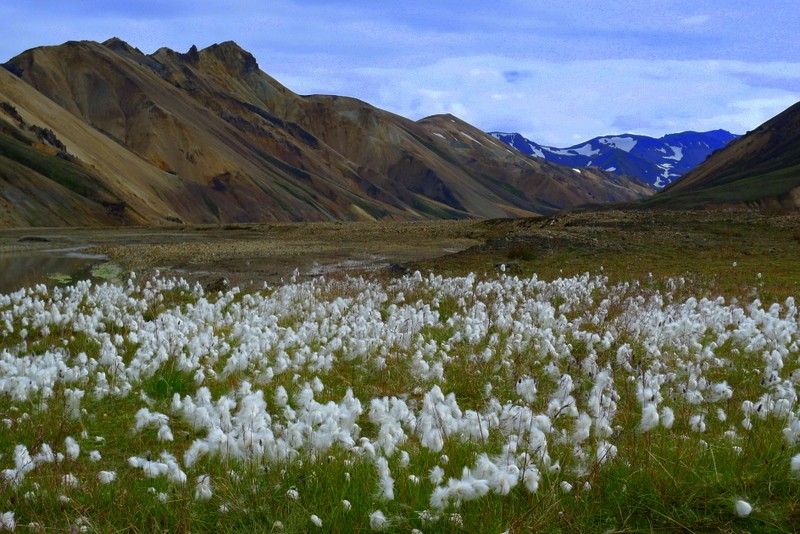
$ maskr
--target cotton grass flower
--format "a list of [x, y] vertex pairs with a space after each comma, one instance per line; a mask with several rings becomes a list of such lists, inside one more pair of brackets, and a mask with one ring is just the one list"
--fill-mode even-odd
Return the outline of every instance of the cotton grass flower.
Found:
[[114, 481], [117, 476], [115, 471], [107, 471], [103, 470], [98, 473], [98, 479], [101, 484], [108, 484]]
[[660, 417], [662, 426], [667, 429], [671, 429], [674, 423], [675, 418], [673, 409], [666, 406], [662, 408]]
[[441, 467], [437, 465], [431, 469], [428, 477], [432, 484], [437, 485], [441, 484], [444, 477], [444, 471]]
[[213, 494], [212, 490], [211, 481], [211, 477], [207, 474], [196, 477], [195, 482], [195, 486], [194, 499], [198, 501], [203, 500], [207, 500], [211, 498]]
[[385, 530], [388, 526], [388, 521], [384, 513], [380, 510], [376, 510], [370, 514], [370, 527], [374, 530]]
[[646, 433], [659, 425], [659, 416], [657, 406], [653, 403], [649, 403], [642, 409], [642, 417], [638, 427], [638, 432]]
[[735, 503], [735, 510], [736, 514], [740, 517], [745, 517], [749, 516], [752, 511], [752, 506], [747, 502], [743, 500], [737, 500]]
[[62, 486], [69, 488], [74, 488], [78, 487], [80, 483], [77, 477], [70, 473], [68, 473], [62, 476]]
[[16, 526], [15, 515], [14, 511], [8, 511], [0, 514], [0, 530], [15, 531]]
[[793, 456], [790, 462], [790, 467], [791, 471], [795, 472], [800, 473], [800, 454], [795, 454], [797, 455]]
[[384, 500], [394, 500], [394, 480], [390, 472], [387, 459], [384, 457], [379, 457], [376, 461], [376, 465], [379, 477], [378, 486], [379, 484], [380, 494]]
[[321, 528], [323, 524], [322, 520], [315, 514], [310, 515], [310, 521], [316, 526]]
[[[629, 283], [612, 284], [603, 276], [584, 275], [551, 281], [489, 276], [447, 277], [417, 273], [384, 283], [362, 278], [299, 280], [261, 293], [239, 294], [233, 290], [210, 295], [179, 280], [159, 278], [122, 287], [77, 284], [74, 288], [23, 292], [18, 296], [0, 295], [0, 397], [11, 400], [2, 420], [21, 436], [54, 402], [68, 401], [67, 411], [81, 414], [82, 390], [99, 400], [106, 396], [145, 404], [131, 419], [145, 440], [173, 441], [184, 454], [181, 465], [170, 453], [128, 459], [143, 477], [166, 477], [171, 484], [186, 484], [188, 470], [207, 458], [212, 465], [241, 465], [244, 474], [254, 466], [283, 466], [281, 488], [298, 468], [310, 479], [322, 460], [342, 462], [341, 473], [371, 465], [377, 473], [374, 487], [345, 488], [365, 492], [374, 509], [386, 499], [397, 498], [406, 507], [409, 489], [427, 475], [432, 485], [422, 482], [437, 519], [446, 520], [451, 507], [492, 494], [507, 495], [520, 483], [530, 492], [562, 492], [559, 471], [563, 463], [577, 489], [587, 490], [585, 474], [596, 472], [601, 479], [609, 461], [625, 463], [629, 460], [612, 442], [626, 443], [637, 434], [672, 428], [678, 412], [680, 433], [660, 432], [663, 438], [693, 447], [738, 451], [747, 459], [751, 445], [737, 423], [777, 434], [795, 454], [800, 443], [800, 420], [795, 412], [800, 371], [788, 372], [800, 347], [795, 301], [766, 305], [756, 300], [741, 304], [682, 295], [690, 289], [685, 279], [670, 279], [660, 288]], [[29, 490], [26, 475], [48, 463], [79, 458], [80, 448], [73, 438], [59, 454], [43, 443], [29, 453], [24, 444], [0, 457], [0, 485]], [[339, 400], [330, 395], [349, 369], [365, 372], [399, 362], [412, 388], [358, 399], [351, 390]], [[153, 377], [172, 368], [202, 381], [163, 403], [143, 393]], [[465, 378], [482, 393], [480, 409], [459, 407], [475, 402], [458, 397], [464, 377], [449, 376], [461, 358], [490, 364], [482, 374]], [[68, 346], [43, 347], [38, 340], [68, 330], [89, 338], [91, 357]], [[618, 405], [641, 410], [640, 421], [618, 416]], [[794, 455], [784, 477], [800, 477], [800, 454]], [[462, 465], [466, 447], [475, 465]], [[740, 371], [753, 385], [741, 389]], [[407, 481], [396, 488], [397, 469]], [[113, 470], [96, 475], [111, 482]], [[421, 465], [434, 465], [430, 472], [417, 472]], [[7, 335], [24, 327], [27, 336]], [[199, 497], [205, 484], [209, 479], [193, 488]], [[101, 410], [85, 419], [108, 417]], [[342, 500], [341, 516], [351, 504]], [[734, 422], [723, 435], [725, 420]], [[88, 460], [101, 460], [94, 450]], [[93, 438], [82, 432], [84, 444]]]
[[536, 384], [533, 378], [526, 376], [518, 379], [515, 388], [516, 393], [526, 402], [530, 404], [534, 402], [536, 398], [537, 389]]
[[538, 490], [541, 478], [541, 475], [538, 469], [534, 464], [526, 465], [523, 475], [523, 482], [525, 486], [530, 493], [536, 493]]
[[690, 422], [689, 420], [690, 427], [694, 432], [701, 433], [705, 432], [706, 426], [703, 414], [697, 414], [690, 417]]
[[80, 454], [80, 447], [76, 440], [69, 436], [65, 440], [65, 445], [66, 455], [68, 459], [72, 460], [76, 460]]

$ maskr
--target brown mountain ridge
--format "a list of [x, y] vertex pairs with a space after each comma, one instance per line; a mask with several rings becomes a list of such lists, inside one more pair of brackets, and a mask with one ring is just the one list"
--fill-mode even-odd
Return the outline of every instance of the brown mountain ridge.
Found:
[[453, 116], [434, 116], [415, 122], [349, 97], [295, 94], [260, 69], [254, 56], [231, 41], [181, 53], [163, 48], [148, 56], [117, 38], [101, 43], [84, 41], [28, 50], [6, 63], [0, 73], [0, 226], [194, 223], [508, 217], [546, 213], [583, 204], [630, 200], [651, 194], [649, 187], [635, 180], [592, 169], [573, 170], [528, 157]]

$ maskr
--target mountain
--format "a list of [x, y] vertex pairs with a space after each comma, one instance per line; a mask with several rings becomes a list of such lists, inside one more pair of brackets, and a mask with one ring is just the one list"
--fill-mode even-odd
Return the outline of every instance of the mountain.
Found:
[[559, 164], [577, 168], [594, 167], [618, 174], [634, 176], [657, 188], [662, 188], [704, 161], [711, 153], [724, 147], [738, 136], [723, 130], [705, 132], [685, 132], [666, 135], [657, 139], [647, 136], [628, 134], [597, 137], [586, 142], [566, 148], [557, 148], [540, 145], [516, 133], [491, 132], [491, 135], [522, 152]]
[[703, 163], [647, 201], [644, 205], [696, 207], [715, 205], [744, 205], [775, 209], [800, 209], [800, 103], [797, 103], [752, 131], [733, 141], [724, 149], [713, 154]]
[[454, 116], [434, 116], [415, 122], [349, 97], [295, 94], [260, 69], [254, 56], [231, 41], [181, 53], [165, 48], [148, 55], [116, 38], [100, 43], [84, 41], [27, 50], [0, 68], [0, 204], [3, 208], [0, 225], [143, 224], [291, 221], [503, 217], [541, 214], [582, 204], [636, 199], [653, 193], [646, 184], [596, 169], [576, 170], [522, 155]]

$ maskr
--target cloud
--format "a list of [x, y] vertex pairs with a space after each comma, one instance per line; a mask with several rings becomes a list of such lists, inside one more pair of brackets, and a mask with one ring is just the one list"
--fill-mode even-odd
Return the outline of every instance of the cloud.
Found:
[[730, 61], [698, 61], [586, 60], [569, 62], [521, 61], [501, 56], [483, 55], [446, 59], [413, 69], [369, 68], [348, 73], [350, 86], [357, 89], [358, 98], [414, 119], [437, 113], [453, 113], [485, 130], [518, 131], [540, 143], [562, 147], [597, 135], [627, 132], [658, 136], [682, 130], [707, 130], [723, 128], [739, 134], [752, 129], [800, 99], [800, 93], [792, 86], [800, 77], [787, 77], [789, 83], [755, 87], [747, 81], [752, 77], [785, 76], [786, 72], [800, 72], [800, 64], [782, 63], [765, 64]]
[[483, 129], [518, 131], [542, 143], [558, 145], [621, 130], [658, 135], [682, 129], [723, 128], [738, 132], [751, 129], [800, 98], [800, 48], [796, 28], [800, 23], [796, 0], [774, 0], [766, 10], [757, 0], [741, 0], [723, 9], [708, 0], [663, 2], [656, 6], [640, 2], [596, 2], [592, 0], [536, 3], [509, 0], [502, 8], [483, 2], [407, 0], [402, 11], [374, 1], [292, 0], [177, 1], [166, 4], [157, 0], [120, 0], [116, 2], [34, 0], [0, 3], [0, 19], [11, 21], [0, 39], [0, 62], [32, 47], [79, 39], [103, 40], [116, 35], [148, 54], [163, 46], [182, 51], [232, 39], [256, 56], [261, 69], [300, 94], [323, 93], [353, 96], [413, 119], [436, 113], [453, 113]]

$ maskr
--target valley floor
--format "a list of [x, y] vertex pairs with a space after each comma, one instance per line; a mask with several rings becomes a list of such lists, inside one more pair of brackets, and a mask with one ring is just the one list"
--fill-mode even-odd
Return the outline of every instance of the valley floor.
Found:
[[[458, 275], [470, 272], [492, 272], [504, 263], [512, 272], [526, 275], [535, 272], [546, 279], [602, 269], [610, 278], [699, 275], [716, 277], [725, 292], [755, 283], [760, 272], [778, 297], [799, 293], [800, 283], [800, 215], [739, 211], [601, 211], [564, 213], [553, 217], [494, 220], [358, 223], [239, 224], [235, 225], [88, 229], [17, 229], [0, 231], [0, 259], [52, 251], [77, 251], [78, 255], [106, 258], [128, 272], [176, 274], [206, 284], [225, 278], [231, 285], [256, 286], [288, 280], [296, 270], [300, 278], [339, 272], [377, 271], [402, 272], [419, 268]], [[24, 261], [16, 270], [6, 266], [5, 276], [28, 285], [48, 276]]]
[[91, 275], [110, 284], [45, 277], [50, 282], [0, 296], [0, 531], [185, 532], [308, 532], [312, 531], [471, 532], [477, 524], [484, 532], [796, 532], [800, 513], [800, 324], [796, 299], [800, 292], [800, 216], [747, 212], [604, 212], [565, 213], [550, 218], [418, 223], [260, 225], [86, 230], [31, 229], [0, 232], [0, 257], [35, 258], [14, 264], [42, 274], [48, 255], [95, 263]]

